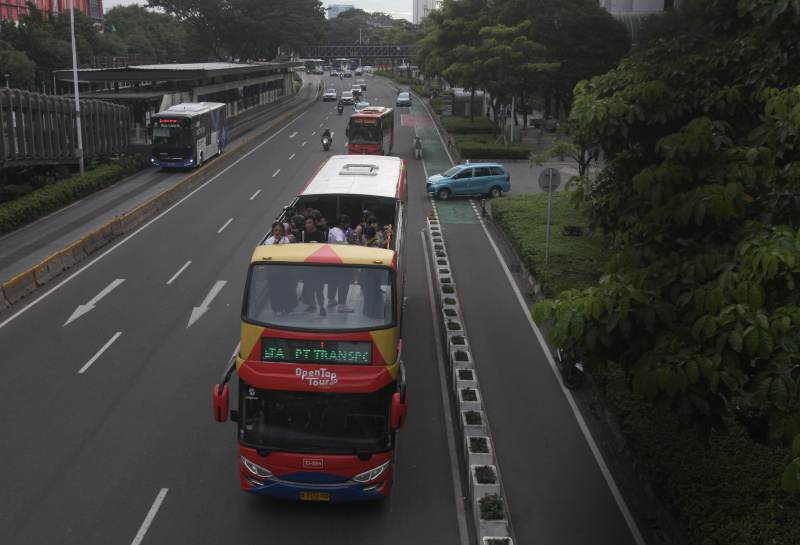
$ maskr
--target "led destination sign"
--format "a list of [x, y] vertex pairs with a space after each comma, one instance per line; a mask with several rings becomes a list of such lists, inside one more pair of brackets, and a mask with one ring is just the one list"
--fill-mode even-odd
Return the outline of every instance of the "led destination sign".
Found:
[[263, 337], [261, 345], [261, 361], [296, 363], [318, 363], [352, 365], [372, 365], [372, 342], [366, 341], [324, 341], [316, 340], [271, 338]]
[[360, 117], [351, 117], [351, 122], [355, 123], [356, 124], [362, 124], [366, 125], [368, 124], [373, 125], [377, 124], [378, 119], [374, 118]]

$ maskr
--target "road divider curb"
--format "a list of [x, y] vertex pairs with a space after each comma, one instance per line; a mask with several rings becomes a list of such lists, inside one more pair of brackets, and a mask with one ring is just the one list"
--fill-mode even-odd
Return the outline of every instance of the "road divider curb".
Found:
[[34, 273], [35, 268], [19, 275], [8, 282], [2, 285], [3, 297], [11, 306], [27, 295], [33, 292], [37, 288]]

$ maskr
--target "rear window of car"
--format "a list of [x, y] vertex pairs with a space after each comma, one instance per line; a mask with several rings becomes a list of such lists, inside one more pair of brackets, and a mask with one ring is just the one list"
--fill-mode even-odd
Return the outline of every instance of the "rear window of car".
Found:
[[502, 168], [498, 167], [490, 167], [491, 174], [497, 176], [501, 175], [505, 175], [505, 171]]
[[406, 92], [401, 92], [398, 96], [398, 98], [409, 98], [409, 94]]

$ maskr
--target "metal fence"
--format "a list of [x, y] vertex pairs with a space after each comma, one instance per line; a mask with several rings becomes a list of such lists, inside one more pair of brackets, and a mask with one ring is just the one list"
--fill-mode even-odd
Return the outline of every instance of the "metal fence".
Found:
[[[52, 164], [73, 164], [79, 161], [76, 117], [74, 100], [58, 96], [44, 95], [27, 91], [7, 88], [0, 90], [0, 112], [2, 116], [2, 136], [0, 140], [0, 167], [16, 165]], [[131, 145], [131, 113], [128, 107], [108, 102], [93, 100], [81, 100], [81, 125], [83, 156], [88, 158], [111, 154], [129, 153]]]

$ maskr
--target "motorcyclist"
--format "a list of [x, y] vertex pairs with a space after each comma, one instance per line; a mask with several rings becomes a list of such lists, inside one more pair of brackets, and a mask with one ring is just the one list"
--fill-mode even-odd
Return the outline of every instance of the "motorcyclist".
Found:
[[344, 106], [341, 100], [341, 98], [338, 103], [337, 109], [339, 114], [341, 114], [343, 111]]
[[321, 142], [322, 140], [323, 142], [326, 137], [329, 139], [329, 144], [332, 145], [332, 136], [329, 128], [325, 128], [321, 136]]

